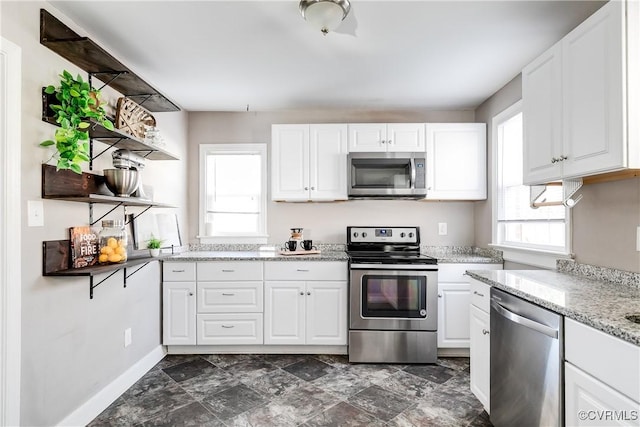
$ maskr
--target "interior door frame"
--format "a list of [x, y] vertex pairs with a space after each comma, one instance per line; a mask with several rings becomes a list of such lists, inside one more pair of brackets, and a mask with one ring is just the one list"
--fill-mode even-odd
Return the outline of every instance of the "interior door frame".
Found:
[[0, 36], [0, 219], [0, 425], [20, 425], [21, 335], [21, 186], [20, 180], [21, 151], [21, 47]]

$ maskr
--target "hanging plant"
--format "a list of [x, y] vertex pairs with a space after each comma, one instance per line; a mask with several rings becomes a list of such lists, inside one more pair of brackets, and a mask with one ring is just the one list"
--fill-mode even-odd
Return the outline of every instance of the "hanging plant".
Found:
[[55, 118], [60, 127], [55, 132], [55, 140], [47, 140], [40, 143], [44, 148], [54, 145], [57, 151], [53, 157], [57, 157], [57, 170], [69, 169], [78, 174], [82, 174], [81, 163], [90, 161], [88, 129], [90, 125], [89, 120], [92, 119], [109, 130], [114, 130], [114, 124], [106, 118], [105, 111], [100, 104], [100, 91], [90, 87], [89, 83], [84, 81], [81, 76], [77, 75], [76, 79], [65, 69], [62, 74], [59, 88], [51, 85], [44, 90], [49, 95], [55, 94], [59, 104], [49, 106], [55, 113]]

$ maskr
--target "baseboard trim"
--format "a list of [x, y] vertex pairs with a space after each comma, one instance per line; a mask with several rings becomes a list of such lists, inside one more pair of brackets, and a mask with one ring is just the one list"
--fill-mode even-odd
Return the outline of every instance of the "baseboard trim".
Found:
[[70, 426], [87, 425], [129, 388], [160, 361], [164, 358], [166, 351], [164, 346], [159, 345], [135, 364], [113, 381], [93, 396], [82, 405], [60, 422], [58, 426]]
[[437, 352], [438, 356], [441, 357], [469, 357], [470, 355], [470, 350], [467, 346], [467, 348], [439, 348]]
[[342, 346], [306, 345], [192, 345], [188, 346], [170, 345], [167, 348], [167, 354], [331, 354], [344, 355], [348, 354], [348, 346]]

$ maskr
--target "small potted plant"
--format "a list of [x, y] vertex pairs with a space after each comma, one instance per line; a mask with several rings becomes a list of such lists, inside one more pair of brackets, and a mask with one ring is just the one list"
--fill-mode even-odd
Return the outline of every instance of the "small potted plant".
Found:
[[147, 247], [149, 250], [151, 256], [153, 257], [157, 257], [160, 255], [160, 251], [163, 241], [164, 240], [159, 239], [152, 235], [151, 236], [149, 240], [147, 240]]
[[80, 75], [75, 78], [65, 69], [61, 76], [60, 86], [56, 87], [51, 85], [45, 89], [45, 93], [56, 96], [59, 103], [49, 106], [55, 113], [56, 122], [61, 126], [56, 130], [54, 140], [47, 140], [40, 143], [42, 147], [54, 146], [57, 150], [53, 157], [57, 156], [57, 170], [69, 169], [78, 174], [82, 174], [81, 163], [90, 161], [88, 129], [90, 125], [89, 120], [93, 119], [109, 130], [114, 130], [114, 124], [106, 118], [105, 110], [100, 104], [100, 91], [91, 87], [88, 82], [84, 81]]

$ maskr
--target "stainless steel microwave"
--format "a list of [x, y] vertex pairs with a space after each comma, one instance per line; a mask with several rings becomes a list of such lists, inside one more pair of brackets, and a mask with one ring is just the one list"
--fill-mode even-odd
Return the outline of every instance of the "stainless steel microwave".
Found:
[[348, 195], [350, 199], [369, 198], [406, 198], [419, 199], [426, 197], [426, 170], [425, 153], [411, 152], [396, 153], [392, 152], [356, 152], [348, 154]]

